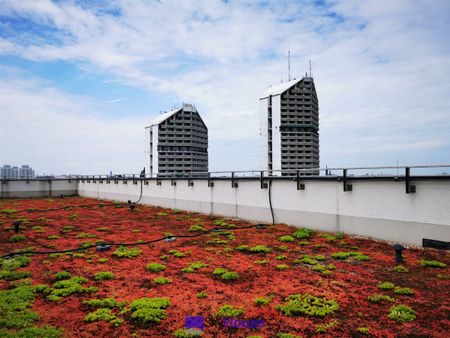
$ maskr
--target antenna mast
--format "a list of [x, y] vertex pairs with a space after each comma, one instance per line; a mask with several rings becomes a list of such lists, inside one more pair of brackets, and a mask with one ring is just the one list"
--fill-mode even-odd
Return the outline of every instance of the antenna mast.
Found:
[[288, 51], [288, 81], [292, 80], [291, 79], [290, 74], [290, 48]]
[[311, 60], [309, 60], [309, 74], [311, 78], [312, 76], [311, 67], [312, 69], [311, 64]]

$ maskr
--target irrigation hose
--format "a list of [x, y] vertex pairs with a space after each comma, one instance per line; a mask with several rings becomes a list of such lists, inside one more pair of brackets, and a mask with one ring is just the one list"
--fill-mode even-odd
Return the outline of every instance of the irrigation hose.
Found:
[[176, 235], [168, 237], [163, 237], [147, 241], [142, 242], [126, 243], [117, 243], [113, 242], [109, 243], [100, 243], [78, 248], [62, 250], [46, 251], [28, 251], [9, 253], [0, 257], [0, 259], [8, 258], [10, 257], [28, 254], [43, 254], [64, 253], [71, 252], [82, 251], [97, 247], [98, 245], [121, 246], [135, 246], [151, 244], [162, 241], [166, 240], [168, 238], [190, 238], [199, 237], [207, 234], [214, 231], [220, 231], [224, 230], [229, 231], [233, 231], [254, 228], [260, 226], [258, 225], [254, 225], [236, 228], [214, 228], [197, 234], [191, 235]]
[[271, 213], [272, 221], [272, 225], [275, 226], [275, 220], [273, 208], [272, 204], [271, 193], [271, 188], [272, 182], [270, 179], [269, 184], [268, 194], [269, 200], [269, 204]]

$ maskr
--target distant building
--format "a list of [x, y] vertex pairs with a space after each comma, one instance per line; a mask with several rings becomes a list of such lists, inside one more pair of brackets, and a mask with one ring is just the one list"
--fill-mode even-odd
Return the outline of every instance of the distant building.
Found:
[[184, 175], [196, 172], [202, 172], [206, 173], [208, 170], [208, 129], [194, 106], [190, 104], [184, 104], [181, 108], [168, 112], [162, 114], [153, 120], [150, 125], [146, 127], [147, 148], [146, 155], [146, 174], [165, 176], [180, 175]]
[[13, 166], [9, 165], [4, 165], [4, 166], [0, 168], [0, 175], [1, 179], [31, 179], [35, 177], [35, 173], [33, 169], [27, 165], [22, 165], [22, 167]]
[[[273, 175], [294, 176], [297, 169], [319, 168], [319, 112], [318, 101], [313, 78], [308, 76], [268, 88], [260, 98], [260, 127], [262, 158], [262, 170], [268, 170]], [[302, 175], [319, 175], [318, 169], [307, 172], [303, 172]]]

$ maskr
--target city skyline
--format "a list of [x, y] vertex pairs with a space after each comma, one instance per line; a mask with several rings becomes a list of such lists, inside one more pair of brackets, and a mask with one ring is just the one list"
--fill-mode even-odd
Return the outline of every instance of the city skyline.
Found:
[[291, 52], [291, 77], [302, 77], [309, 68], [308, 60], [312, 60], [312, 73], [320, 100], [321, 130], [321, 166], [395, 165], [448, 162], [450, 150], [450, 96], [450, 45], [447, 41], [450, 30], [450, 4], [446, 1], [329, 1], [292, 1], [252, 3], [236, 2], [112, 2], [107, 5], [98, 2], [2, 1], [0, 9], [0, 164], [28, 163], [38, 172], [51, 172], [58, 174], [138, 173], [144, 167], [145, 135], [143, 128], [163, 110], [168, 111], [184, 102], [195, 103], [209, 129], [209, 170], [256, 170], [260, 168], [258, 99], [269, 86], [288, 80], [287, 53]]

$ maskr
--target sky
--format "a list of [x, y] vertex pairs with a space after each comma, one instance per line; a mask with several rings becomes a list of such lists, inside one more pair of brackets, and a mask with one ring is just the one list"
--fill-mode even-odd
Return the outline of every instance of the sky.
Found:
[[450, 163], [450, 0], [262, 1], [125, 1], [56, 1], [0, 0], [0, 164], [29, 164], [40, 174], [78, 174], [139, 173], [145, 165], [145, 126], [163, 111], [169, 111], [185, 102], [195, 105], [209, 128], [209, 170], [260, 170], [259, 127], [259, 98], [265, 89], [288, 79], [287, 53], [291, 52], [291, 78], [303, 76], [309, 69], [309, 59], [319, 100], [320, 128], [320, 167], [372, 166]]

